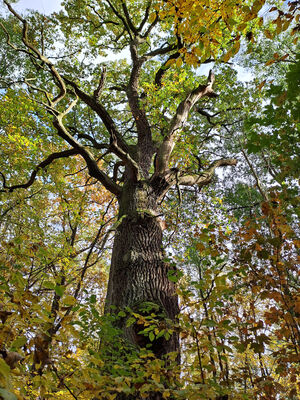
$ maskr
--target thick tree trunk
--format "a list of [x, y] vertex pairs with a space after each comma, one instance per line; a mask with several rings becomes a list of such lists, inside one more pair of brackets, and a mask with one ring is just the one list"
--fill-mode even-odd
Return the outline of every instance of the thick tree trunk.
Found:
[[[136, 312], [140, 312], [142, 304], [153, 303], [159, 307], [159, 313], [165, 314], [166, 318], [175, 321], [178, 311], [178, 300], [175, 290], [175, 284], [168, 279], [169, 264], [164, 260], [164, 253], [162, 245], [162, 230], [158, 214], [157, 200], [153, 189], [145, 182], [130, 183], [125, 185], [120, 200], [119, 224], [116, 230], [106, 302], [106, 311], [109, 312], [112, 305], [116, 307], [117, 312], [129, 307]], [[169, 341], [162, 339], [153, 342], [152, 349], [156, 356], [160, 358], [167, 353], [175, 351], [179, 353], [179, 345], [178, 334], [174, 332]], [[124, 336], [132, 345], [143, 347], [148, 343], [146, 337], [138, 334], [142, 327], [133, 325], [129, 327], [124, 326], [127, 321], [123, 321]]]

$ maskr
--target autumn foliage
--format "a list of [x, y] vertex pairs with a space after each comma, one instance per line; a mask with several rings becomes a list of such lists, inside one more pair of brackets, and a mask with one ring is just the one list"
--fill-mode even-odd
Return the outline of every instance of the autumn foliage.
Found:
[[[264, 0], [246, 1], [217, 0], [203, 1], [175, 0], [149, 1], [65, 1], [63, 11], [47, 16], [31, 13], [27, 17], [30, 28], [26, 39], [23, 17], [2, 15], [0, 24], [1, 58], [6, 64], [0, 71], [0, 396], [2, 400], [140, 399], [209, 400], [297, 400], [300, 395], [299, 145], [299, 88], [300, 62], [296, 47], [299, 28], [299, 6], [293, 0], [286, 5], [267, 5]], [[140, 209], [142, 224], [149, 218], [157, 218], [164, 233], [164, 262], [168, 268], [168, 278], [179, 297], [179, 316], [172, 320], [155, 302], [143, 302], [138, 309], [130, 306], [105, 313], [105, 302], [113, 240], [122, 222], [118, 215], [118, 189], [124, 182], [127, 165], [135, 172], [137, 133], [146, 116], [153, 133], [150, 174], [154, 175], [167, 157], [158, 145], [171, 143], [168, 174], [174, 181], [161, 199], [162, 213], [154, 216]], [[137, 26], [147, 26], [150, 32], [139, 45], [145, 66], [141, 69], [136, 104], [132, 105], [123, 94], [125, 81], [133, 81], [130, 57], [102, 62], [100, 57], [113, 57], [134, 41], [130, 36]], [[180, 337], [181, 355], [176, 351], [160, 356], [160, 349], [176, 335]], [[108, 176], [107, 181], [91, 173], [90, 160]], [[125, 329], [134, 331], [137, 347], [123, 339]], [[65, 137], [55, 132], [65, 126], [71, 136], [66, 150]], [[108, 114], [94, 113], [99, 96]], [[248, 82], [238, 79], [237, 70], [245, 73], [247, 67], [251, 74]], [[180, 117], [180, 105], [187, 116], [181, 125], [171, 116]], [[207, 63], [215, 70], [208, 73], [198, 69]], [[55, 126], [53, 119], [59, 114], [65, 125]], [[118, 128], [123, 127], [123, 137], [118, 137]], [[94, 94], [84, 98], [84, 91]], [[116, 123], [110, 125], [109, 114]]]

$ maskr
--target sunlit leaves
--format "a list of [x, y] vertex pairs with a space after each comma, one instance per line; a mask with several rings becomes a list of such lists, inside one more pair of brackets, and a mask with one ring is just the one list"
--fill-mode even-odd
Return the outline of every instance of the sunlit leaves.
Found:
[[[36, 181], [28, 191], [3, 192], [1, 199], [0, 288], [0, 347], [20, 355], [14, 366], [4, 353], [0, 358], [1, 396], [14, 396], [9, 389], [12, 381], [19, 398], [54, 397], [60, 399], [118, 398], [119, 392], [143, 399], [159, 392], [163, 398], [198, 400], [229, 394], [236, 398], [254, 398], [262, 394], [269, 400], [278, 396], [297, 396], [298, 352], [300, 301], [298, 291], [297, 251], [299, 246], [297, 223], [297, 148], [299, 63], [283, 54], [281, 49], [272, 50], [271, 59], [262, 59], [263, 68], [284, 62], [292, 64], [284, 85], [270, 84], [269, 78], [246, 85], [236, 80], [236, 71], [224, 65], [240, 53], [243, 42], [254, 48], [257, 33], [261, 27], [268, 47], [294, 18], [277, 11], [275, 22], [263, 28], [264, 20], [258, 15], [265, 1], [182, 1], [154, 2], [144, 21], [147, 27], [160, 19], [150, 38], [146, 38], [139, 49], [143, 55], [156, 46], [178, 45], [178, 56], [165, 63], [161, 87], [153, 83], [164, 54], [146, 63], [141, 72], [141, 84], [138, 89], [139, 103], [146, 113], [153, 132], [154, 146], [161, 141], [180, 102], [199, 84], [206, 84], [207, 78], [192, 71], [201, 63], [212, 59], [223, 62], [216, 67], [216, 86], [220, 96], [210, 101], [203, 99], [193, 111], [184, 130], [178, 128], [176, 148], [172, 155], [172, 167], [181, 171], [203, 173], [211, 161], [228, 153], [239, 155], [238, 173], [221, 172], [219, 178], [227, 189], [218, 192], [176, 187], [165, 200], [167, 245], [179, 268], [170, 262], [169, 281], [178, 284], [181, 312], [180, 318], [173, 323], [147, 303], [144, 310], [119, 309], [116, 315], [103, 315], [107, 274], [107, 260], [111, 247], [110, 237], [115, 231], [116, 200], [89, 177], [80, 156], [55, 162], [45, 171], [39, 171]], [[108, 50], [118, 52], [131, 42], [134, 29], [124, 28], [122, 2], [113, 1], [114, 12], [108, 2], [66, 1], [65, 11], [51, 17], [44, 27], [61, 22], [63, 31], [58, 39], [64, 41], [63, 57], [51, 47], [56, 39], [49, 27], [50, 44], [45, 50], [58, 58], [58, 67], [67, 74], [73, 74], [83, 89], [92, 94], [104, 66], [98, 57]], [[23, 180], [37, 163], [51, 152], [66, 148], [51, 128], [51, 117], [37, 103], [44, 97], [35, 92], [35, 102], [31, 100], [34, 90], [25, 91], [23, 79], [16, 88], [0, 92], [2, 171], [10, 184]], [[101, 98], [130, 145], [136, 144], [136, 133], [126, 99], [126, 88], [131, 68], [127, 59], [109, 62], [106, 86]], [[100, 120], [88, 108], [80, 105], [65, 119], [76, 139], [87, 132], [100, 143], [109, 136]], [[155, 358], [153, 349], [164, 341], [170, 340], [176, 331], [182, 339], [182, 366], [178, 366], [176, 352], [169, 354], [167, 363]], [[141, 23], [148, 4], [142, 1], [126, 1], [136, 27]], [[99, 165], [112, 176], [113, 156], [91, 149]], [[116, 323], [127, 331], [134, 327], [140, 349], [132, 348], [122, 337]], [[23, 67], [25, 72], [52, 92], [53, 88], [42, 71]], [[38, 30], [30, 35], [35, 45], [40, 45], [42, 37]], [[44, 338], [40, 356], [36, 352], [38, 337]], [[254, 166], [244, 165], [242, 155], [247, 154]], [[257, 172], [264, 185], [250, 175]], [[38, 28], [40, 20], [37, 16], [31, 22]], [[44, 344], [51, 335], [49, 348]], [[91, 141], [82, 142], [91, 148]]]
[[[162, 2], [162, 8], [159, 15], [163, 19], [169, 19], [170, 23], [173, 27], [175, 34], [182, 38], [183, 44], [182, 51], [185, 57], [186, 62], [194, 66], [210, 58], [215, 59], [222, 55], [225, 62], [238, 52], [240, 44], [241, 36], [240, 32], [244, 30], [244, 34], [253, 27], [253, 21], [259, 22], [258, 13], [264, 4], [264, 0], [257, 0], [247, 6], [244, 2], [234, 1], [220, 1], [198, 2], [186, 0], [184, 1], [170, 1]], [[228, 49], [224, 57], [224, 49]], [[242, 22], [244, 24], [242, 30], [241, 27]]]

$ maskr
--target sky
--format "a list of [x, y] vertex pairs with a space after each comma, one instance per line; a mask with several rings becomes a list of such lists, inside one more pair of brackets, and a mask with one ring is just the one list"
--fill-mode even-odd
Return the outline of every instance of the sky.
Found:
[[23, 11], [26, 9], [32, 9], [47, 14], [49, 14], [55, 11], [58, 11], [60, 7], [61, 0], [21, 0], [13, 6], [19, 11]]
[[[47, 14], [49, 14], [60, 9], [61, 0], [18, 0], [20, 1], [13, 6], [19, 11], [24, 11], [27, 9], [32, 9]], [[238, 77], [240, 80], [247, 81], [251, 80], [254, 77], [250, 73], [241, 67], [237, 67]], [[213, 65], [207, 64], [201, 66], [201, 74], [208, 74], [209, 69], [213, 67], [211, 66]]]

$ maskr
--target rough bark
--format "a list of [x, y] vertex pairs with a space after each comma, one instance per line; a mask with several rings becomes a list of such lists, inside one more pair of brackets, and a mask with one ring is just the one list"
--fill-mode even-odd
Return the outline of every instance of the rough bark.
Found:
[[[119, 224], [116, 230], [106, 302], [106, 311], [109, 312], [111, 305], [115, 306], [117, 310], [122, 310], [128, 307], [139, 312], [139, 307], [146, 302], [154, 303], [167, 318], [174, 322], [179, 311], [178, 300], [175, 290], [175, 284], [168, 279], [169, 264], [164, 260], [164, 255], [162, 243], [162, 229], [158, 216], [157, 195], [146, 181], [130, 182], [124, 186], [120, 200]], [[177, 351], [179, 355], [179, 345], [178, 336], [175, 332], [169, 341], [165, 340], [154, 341], [152, 350], [157, 357], [161, 357], [170, 352]], [[124, 330], [124, 337], [135, 346], [145, 347], [148, 339], [136, 333], [142, 329], [135, 326], [125, 327], [125, 321], [119, 323]]]

